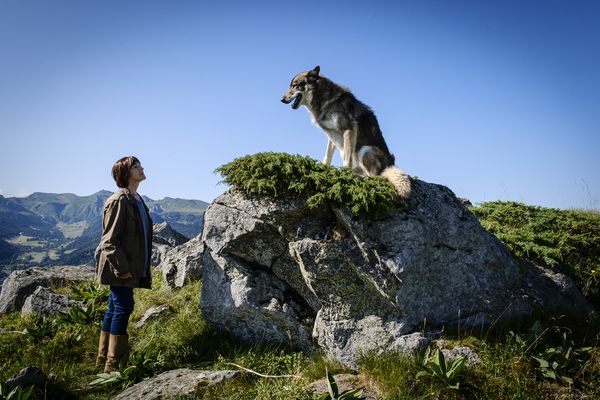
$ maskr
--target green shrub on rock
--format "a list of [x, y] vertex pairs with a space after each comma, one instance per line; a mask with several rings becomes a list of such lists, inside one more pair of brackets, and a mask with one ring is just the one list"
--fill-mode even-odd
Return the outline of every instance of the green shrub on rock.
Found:
[[364, 214], [375, 215], [400, 206], [399, 198], [394, 188], [385, 177], [360, 177], [349, 168], [336, 168], [322, 164], [311, 158], [283, 153], [264, 152], [238, 158], [216, 169], [223, 177], [223, 182], [249, 194], [283, 197], [306, 196], [308, 207], [315, 208], [325, 204], [330, 204], [337, 207], [348, 207], [354, 215]]
[[526, 261], [551, 267], [557, 267], [573, 278], [585, 297], [600, 306], [600, 213], [592, 211], [564, 210], [527, 205], [515, 202], [506, 202], [496, 201], [483, 204], [479, 207], [472, 207], [471, 210], [481, 222], [482, 226], [493, 233], [506, 244], [513, 254]]

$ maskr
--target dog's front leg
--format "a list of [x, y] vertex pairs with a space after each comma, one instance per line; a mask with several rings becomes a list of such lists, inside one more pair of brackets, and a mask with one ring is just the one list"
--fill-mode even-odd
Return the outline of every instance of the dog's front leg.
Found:
[[333, 141], [329, 138], [328, 137], [328, 141], [325, 154], [323, 161], [323, 164], [328, 165], [330, 165], [332, 160], [333, 155], [336, 147]]
[[356, 144], [356, 128], [351, 129], [344, 130], [343, 137], [343, 141], [344, 145], [343, 152], [343, 167], [351, 167], [354, 165], [353, 160]]

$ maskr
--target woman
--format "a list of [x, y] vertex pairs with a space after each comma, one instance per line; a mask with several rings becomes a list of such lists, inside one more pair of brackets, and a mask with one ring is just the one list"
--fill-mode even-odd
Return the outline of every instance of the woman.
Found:
[[133, 288], [151, 288], [150, 260], [152, 245], [152, 222], [146, 205], [137, 191], [139, 184], [146, 179], [140, 161], [134, 156], [120, 158], [112, 167], [112, 176], [120, 189], [108, 198], [103, 208], [102, 233], [97, 273], [100, 284], [110, 285], [110, 296], [100, 335], [98, 354], [96, 361], [97, 367], [105, 363], [104, 372], [117, 371], [119, 362], [124, 358], [128, 351], [127, 324], [134, 307]]

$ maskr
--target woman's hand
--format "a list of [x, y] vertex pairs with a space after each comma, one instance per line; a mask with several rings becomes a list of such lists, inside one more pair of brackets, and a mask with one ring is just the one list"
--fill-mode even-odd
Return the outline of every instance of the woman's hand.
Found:
[[119, 276], [119, 279], [121, 279], [125, 280], [133, 278], [133, 276], [131, 272], [127, 272], [127, 273], [121, 276]]

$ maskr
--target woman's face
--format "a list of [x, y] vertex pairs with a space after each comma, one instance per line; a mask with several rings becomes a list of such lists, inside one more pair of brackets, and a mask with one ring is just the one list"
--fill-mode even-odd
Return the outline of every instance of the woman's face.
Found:
[[146, 179], [146, 177], [144, 173], [144, 169], [141, 165], [140, 163], [135, 163], [131, 168], [129, 172], [129, 183], [139, 183], [144, 180]]

